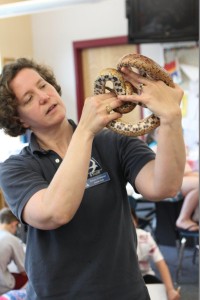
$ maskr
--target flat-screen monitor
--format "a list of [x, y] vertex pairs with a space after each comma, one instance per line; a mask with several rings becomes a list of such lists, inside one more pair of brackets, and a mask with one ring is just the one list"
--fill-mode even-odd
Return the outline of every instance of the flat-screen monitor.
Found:
[[128, 19], [128, 37], [129, 43], [160, 43], [186, 41], [199, 41], [199, 0], [126, 0], [126, 16]]

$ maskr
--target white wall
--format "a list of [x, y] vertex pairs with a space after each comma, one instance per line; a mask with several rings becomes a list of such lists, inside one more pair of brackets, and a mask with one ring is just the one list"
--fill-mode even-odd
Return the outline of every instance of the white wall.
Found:
[[68, 113], [67, 112], [68, 117], [73, 118], [76, 122], [77, 118], [76, 104], [75, 83], [74, 63], [73, 50], [73, 41], [111, 37], [127, 35], [127, 20], [125, 16], [125, 0], [106, 0], [95, 3], [91, 3], [68, 5], [65, 9], [42, 13], [32, 16], [33, 43], [34, 57], [41, 62], [44, 62], [53, 67], [58, 81], [61, 85], [63, 93], [63, 98], [67, 105]]
[[[125, 0], [105, 0], [95, 3], [90, 3], [70, 5], [63, 9], [58, 9], [52, 12], [48, 12], [37, 14], [32, 16], [33, 44], [34, 58], [40, 61], [48, 64], [53, 68], [59, 83], [60, 83], [63, 91], [63, 100], [66, 102], [68, 111], [67, 116], [77, 121], [75, 82], [73, 47], [73, 41], [122, 36], [128, 35], [128, 24], [125, 9]], [[164, 65], [163, 49], [162, 44], [142, 44], [140, 47], [141, 53], [150, 57], [162, 65]]]
[[[122, 36], [128, 35], [128, 22], [126, 18], [125, 7], [125, 0], [101, 0], [103, 1], [81, 4], [69, 5], [63, 9], [58, 9], [54, 11], [37, 14], [32, 15], [33, 47], [34, 58], [41, 62], [49, 64], [54, 70], [59, 83], [60, 83], [63, 91], [63, 99], [67, 105], [67, 116], [77, 121], [76, 98], [73, 47], [73, 41]], [[164, 64], [164, 57], [163, 48], [166, 44], [141, 44], [140, 47], [141, 54], [149, 56], [163, 66]]]
[[[68, 111], [68, 116], [77, 121], [74, 66], [73, 47], [73, 41], [76, 41], [112, 37], [127, 35], [128, 33], [128, 24], [125, 9], [125, 0], [106, 0], [95, 3], [90, 3], [70, 5], [63, 9], [58, 9], [52, 12], [48, 12], [37, 14], [32, 16], [33, 46], [34, 58], [40, 61], [48, 64], [53, 67], [58, 81], [61, 85], [63, 92], [63, 98], [67, 105]], [[155, 43], [157, 44], [141, 44], [140, 47], [141, 54], [147, 55], [163, 66], [164, 65], [163, 48], [163, 44]]]

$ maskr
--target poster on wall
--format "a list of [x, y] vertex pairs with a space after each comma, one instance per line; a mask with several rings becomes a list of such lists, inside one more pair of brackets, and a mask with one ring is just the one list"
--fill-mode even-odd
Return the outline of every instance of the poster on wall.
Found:
[[171, 47], [164, 48], [164, 54], [165, 66], [166, 70], [170, 73], [175, 83], [179, 84], [184, 90], [184, 94], [181, 105], [183, 121], [182, 122], [185, 142], [189, 148], [193, 151], [194, 148], [198, 149], [199, 141], [199, 48], [196, 44], [174, 45], [172, 43]]

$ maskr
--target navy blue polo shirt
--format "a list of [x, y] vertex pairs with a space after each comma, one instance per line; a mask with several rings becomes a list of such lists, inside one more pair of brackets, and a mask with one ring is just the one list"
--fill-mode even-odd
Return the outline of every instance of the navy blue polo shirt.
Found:
[[[127, 199], [126, 182], [134, 183], [137, 174], [146, 163], [155, 158], [155, 154], [149, 149], [145, 143], [137, 138], [126, 137], [105, 129], [95, 136], [93, 143], [92, 151], [85, 190], [81, 204], [74, 217], [70, 222], [54, 230], [41, 230], [28, 226], [26, 261], [25, 265], [29, 277], [28, 300], [35, 300], [51, 299], [60, 300], [103, 300], [109, 299], [121, 300], [148, 300], [149, 296], [139, 269], [136, 251], [136, 234], [132, 224], [129, 204]], [[14, 214], [22, 221], [22, 212], [25, 205], [32, 195], [39, 190], [47, 188], [62, 161], [58, 154], [50, 150], [46, 151], [39, 148], [35, 137], [32, 133], [30, 145], [24, 148], [19, 155], [12, 156], [0, 165], [0, 182], [6, 199]], [[75, 124], [70, 121], [75, 130]]]

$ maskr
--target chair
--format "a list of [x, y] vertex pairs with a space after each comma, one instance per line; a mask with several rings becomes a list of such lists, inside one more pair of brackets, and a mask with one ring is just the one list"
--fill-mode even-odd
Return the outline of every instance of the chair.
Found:
[[163, 200], [158, 202], [156, 201], [152, 201], [145, 199], [140, 195], [140, 196], [134, 194], [134, 191], [130, 185], [126, 187], [127, 189], [130, 206], [134, 209], [136, 213], [139, 218], [139, 227], [143, 229], [149, 229], [157, 242], [162, 245], [173, 246], [177, 246], [177, 241], [179, 238], [176, 228], [176, 221], [179, 215], [182, 205], [184, 197], [180, 192], [173, 198], [167, 198]]
[[196, 262], [197, 255], [199, 251], [199, 232], [193, 232], [185, 230], [178, 229], [176, 226], [176, 221], [179, 215], [184, 199], [183, 195], [179, 192], [176, 197], [172, 198], [168, 198], [158, 202], [155, 202], [155, 207], [150, 209], [145, 207], [139, 208], [139, 203], [151, 203], [150, 201], [143, 199], [134, 199], [133, 196], [130, 200], [130, 204], [134, 205], [134, 208], [137, 214], [142, 211], [144, 217], [141, 217], [140, 224], [140, 228], [144, 228], [149, 225], [152, 229], [152, 221], [156, 220], [156, 227], [153, 226], [153, 233], [155, 233], [155, 239], [158, 244], [163, 245], [172, 246], [176, 246], [178, 254], [175, 278], [177, 283], [179, 282], [181, 272], [184, 258], [184, 253], [186, 246], [193, 246], [193, 252], [192, 261], [194, 265]]
[[179, 192], [176, 197], [171, 198], [167, 198], [161, 201], [155, 203], [156, 209], [156, 224], [155, 235], [157, 243], [161, 245], [172, 246], [177, 246], [177, 243], [179, 243], [179, 234], [176, 227], [176, 221], [179, 215], [184, 199], [183, 195]]
[[155, 216], [156, 209], [155, 211], [155, 206], [154, 202], [152, 202], [143, 198], [139, 198], [137, 199], [132, 196], [128, 196], [128, 198], [130, 205], [134, 210], [138, 218], [138, 228], [149, 230], [152, 234], [153, 235], [154, 235], [155, 225], [154, 226]]
[[184, 251], [189, 242], [192, 242], [193, 246], [193, 252], [192, 261], [194, 265], [196, 262], [197, 253], [199, 252], [199, 231], [193, 231], [195, 232], [184, 230], [179, 229], [178, 231], [180, 240], [180, 243], [178, 253], [178, 262], [176, 270], [176, 282], [178, 283], [180, 278], [180, 274], [182, 270], [183, 266], [182, 267], [184, 256]]

